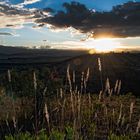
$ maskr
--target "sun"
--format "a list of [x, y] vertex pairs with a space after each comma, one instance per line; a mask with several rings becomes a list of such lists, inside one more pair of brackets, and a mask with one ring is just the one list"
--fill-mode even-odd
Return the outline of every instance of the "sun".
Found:
[[[106, 53], [112, 51], [116, 51], [119, 47], [120, 49], [121, 45], [120, 42], [114, 39], [108, 38], [101, 38], [103, 39], [90, 40], [86, 43], [86, 47], [90, 49], [94, 49], [95, 52], [101, 52]], [[91, 51], [89, 52], [94, 52], [92, 51]]]

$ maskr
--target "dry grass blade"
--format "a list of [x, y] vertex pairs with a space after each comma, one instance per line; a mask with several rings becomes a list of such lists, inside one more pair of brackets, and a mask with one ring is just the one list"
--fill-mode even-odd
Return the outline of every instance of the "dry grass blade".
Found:
[[70, 93], [72, 90], [72, 86], [70, 74], [70, 65], [68, 65], [67, 70], [67, 76], [70, 88]]
[[120, 79], [118, 85], [117, 95], [119, 95], [120, 94], [121, 86], [122, 83]]
[[134, 106], [134, 102], [131, 102], [130, 107], [130, 108], [129, 121], [131, 122], [133, 111]]
[[8, 81], [11, 82], [12, 81], [11, 78], [11, 71], [9, 69], [7, 73], [8, 75]]
[[84, 93], [86, 93], [87, 87], [87, 83], [89, 79], [89, 68], [88, 68], [84, 78], [83, 81], [84, 79]]
[[83, 92], [83, 88], [84, 80], [84, 72], [82, 72], [81, 75], [81, 94]]
[[45, 103], [44, 111], [45, 113], [45, 117], [49, 125], [49, 116], [47, 104]]
[[37, 104], [37, 83], [36, 74], [37, 73], [33, 72], [33, 79], [34, 93], [34, 97], [35, 103], [34, 107], [35, 113], [35, 134], [37, 137], [38, 133], [38, 117]]
[[101, 59], [99, 57], [98, 59], [98, 66], [100, 73], [102, 70]]
[[98, 67], [100, 74], [100, 79], [102, 91], [103, 91], [103, 84], [102, 71], [102, 67], [101, 60], [102, 59], [98, 58]]
[[17, 125], [16, 121], [16, 117], [15, 119], [16, 115], [15, 104], [13, 91], [12, 84], [11, 72], [12, 71], [8, 70], [8, 80], [10, 84], [10, 90], [12, 97], [12, 103], [13, 115], [12, 119], [15, 130], [16, 128], [16, 123]]
[[33, 72], [33, 79], [34, 89], [36, 92], [37, 88], [37, 83], [36, 74], [37, 73]]
[[44, 111], [46, 120], [47, 122], [48, 128], [50, 133], [50, 125], [49, 116], [47, 104], [45, 103]]
[[14, 128], [16, 128], [17, 124], [15, 116], [12, 117]]
[[87, 82], [89, 78], [90, 70], [88, 67], [85, 80]]
[[118, 85], [119, 84], [119, 80], [116, 80], [115, 86], [114, 89], [114, 93], [117, 93]]
[[117, 123], [118, 125], [120, 123], [122, 116], [122, 110], [123, 106], [121, 102], [120, 109], [120, 111]]
[[101, 101], [103, 97], [103, 93], [104, 92], [100, 91], [99, 96], [99, 101]]
[[73, 83], [75, 83], [75, 71], [73, 71]]
[[108, 93], [111, 97], [111, 92], [110, 85], [109, 78], [107, 78], [106, 83], [105, 93], [107, 90], [108, 92]]
[[125, 122], [125, 113], [122, 117], [121, 125], [123, 126]]
[[137, 135], [138, 134], [140, 129], [140, 119], [139, 119], [136, 130]]

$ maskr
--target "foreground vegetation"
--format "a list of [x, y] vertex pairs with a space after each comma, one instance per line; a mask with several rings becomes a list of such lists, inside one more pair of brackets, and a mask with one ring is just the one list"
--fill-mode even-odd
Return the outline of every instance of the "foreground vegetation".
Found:
[[[5, 137], [6, 140], [11, 140], [16, 139], [20, 140], [25, 139], [33, 140], [38, 138], [40, 140], [46, 139], [53, 140], [64, 140], [62, 139], [71, 140], [76, 139], [76, 140], [80, 139], [87, 140], [100, 139], [105, 140], [103, 139], [114, 140], [120, 139], [127, 140], [132, 139], [136, 140], [140, 138], [139, 132], [140, 126], [139, 116], [140, 108], [140, 99], [136, 99], [133, 95], [123, 95], [107, 97], [102, 98], [101, 96], [86, 94], [88, 95], [80, 95], [79, 93], [75, 93], [72, 95], [65, 95], [61, 90], [58, 95], [52, 98], [45, 98], [44, 115], [42, 116], [40, 112], [36, 119], [32, 118], [32, 113], [28, 113], [27, 110], [22, 110], [25, 106], [21, 106], [18, 111], [19, 104], [15, 104], [16, 112], [16, 116], [20, 115], [24, 116], [22, 124], [18, 117], [14, 117], [14, 114], [6, 118], [4, 122], [6, 127], [7, 131], [10, 135]], [[32, 112], [34, 108], [30, 106], [28, 111]], [[25, 102], [30, 102], [29, 99]], [[42, 108], [39, 109], [42, 111]]]
[[[62, 84], [60, 79], [55, 75], [51, 76], [53, 82], [48, 81], [43, 89], [43, 84], [38, 79], [37, 73], [34, 70], [30, 79], [32, 84], [24, 88], [24, 92], [29, 89], [30, 95], [22, 96], [18, 96], [14, 87], [13, 75], [10, 70], [8, 70], [7, 83], [8, 81], [7, 89], [1, 86], [0, 95], [0, 139], [13, 140], [36, 140], [34, 139], [43, 140], [136, 140], [140, 139], [140, 99], [135, 97], [131, 94], [123, 95], [122, 96], [120, 92], [121, 88], [121, 80], [117, 80], [115, 85], [111, 86], [109, 79], [107, 78], [105, 83], [103, 82], [102, 75], [102, 66], [100, 58], [98, 58], [98, 68], [100, 76], [101, 90], [98, 94], [93, 94], [87, 92], [88, 81], [90, 76], [90, 69], [88, 69], [84, 72], [82, 72], [81, 76], [80, 87], [77, 86], [76, 82], [76, 77], [75, 72], [71, 72], [70, 65], [67, 68], [67, 76], [64, 84]], [[18, 91], [20, 94], [22, 91]]]

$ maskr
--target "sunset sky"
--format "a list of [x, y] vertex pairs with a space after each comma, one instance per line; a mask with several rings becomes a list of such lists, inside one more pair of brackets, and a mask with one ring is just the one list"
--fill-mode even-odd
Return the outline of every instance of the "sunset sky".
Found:
[[[140, 0], [134, 0], [128, 3], [129, 0], [76, 0], [73, 2], [70, 0], [0, 0], [0, 45], [17, 46], [29, 46], [27, 47], [46, 45], [46, 44], [58, 49], [69, 48], [91, 48], [100, 49], [99, 46], [107, 47], [107, 45], [111, 47], [126, 48], [132, 48], [140, 50]], [[121, 5], [118, 8], [117, 5]]]

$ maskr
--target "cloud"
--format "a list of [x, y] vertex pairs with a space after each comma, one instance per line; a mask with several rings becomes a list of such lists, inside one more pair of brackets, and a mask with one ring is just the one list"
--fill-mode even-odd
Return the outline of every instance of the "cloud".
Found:
[[0, 32], [0, 36], [13, 36], [13, 34], [8, 32]]
[[41, 18], [36, 20], [37, 23], [42, 24], [49, 24], [53, 26], [53, 28], [61, 28], [63, 29], [67, 28], [72, 27], [78, 30], [83, 33], [90, 33], [90, 37], [94, 37], [94, 38], [103, 36], [116, 37], [129, 37], [140, 36], [140, 2], [129, 2], [122, 5], [120, 5], [113, 7], [112, 11], [108, 12], [96, 12], [92, 10], [87, 9], [86, 6], [77, 2], [72, 2], [70, 3], [64, 3], [63, 5], [65, 9], [65, 13], [64, 11], [58, 11], [54, 16]]
[[12, 5], [4, 4], [0, 4], [0, 28], [19, 28], [23, 27], [24, 24], [31, 23], [36, 23], [34, 22], [36, 19], [43, 18], [42, 16], [44, 16], [42, 12], [40, 10], [34, 9], [29, 9], [18, 7], [16, 7]]
[[18, 27], [18, 28], [22, 26], [25, 23], [23, 22], [29, 21], [32, 16], [31, 12], [29, 10], [21, 9], [14, 7], [11, 6], [7, 4], [0, 4], [0, 28], [10, 27], [14, 28], [12, 27]]
[[39, 2], [42, 0], [24, 0], [24, 2], [17, 5], [23, 7], [25, 5], [27, 5]]
[[122, 5], [115, 6], [110, 12], [98, 12], [94, 10], [92, 10], [88, 9], [84, 4], [77, 3], [79, 2], [64, 3], [63, 6], [65, 9], [65, 11], [60, 11], [56, 12], [52, 9], [47, 7], [47, 8], [41, 10], [37, 9], [29, 9], [23, 8], [25, 4], [30, 4], [35, 3], [41, 1], [39, 0], [24, 0], [24, 2], [17, 5], [11, 5], [7, 4], [8, 1], [4, 3], [0, 2], [0, 28], [20, 28], [24, 26], [24, 24], [30, 23], [34, 23], [34, 28], [38, 27], [40, 28], [44, 26], [45, 25], [47, 25], [47, 27], [52, 29], [56, 31], [60, 30], [69, 29], [76, 29], [77, 31], [72, 32], [72, 34], [81, 32], [79, 33], [87, 34], [89, 38], [95, 38], [107, 36], [110, 37], [131, 37], [140, 36], [140, 2], [129, 2]]
[[81, 48], [85, 49], [85, 42], [77, 41], [62, 41], [64, 42], [59, 43], [61, 42], [53, 43], [50, 44], [56, 48], [60, 48], [63, 49], [61, 48], [66, 49], [83, 49]]
[[8, 36], [19, 37], [20, 35], [15, 33], [5, 32], [0, 32], [0, 36]]
[[0, 0], [0, 4], [5, 4], [9, 2], [9, 0]]

